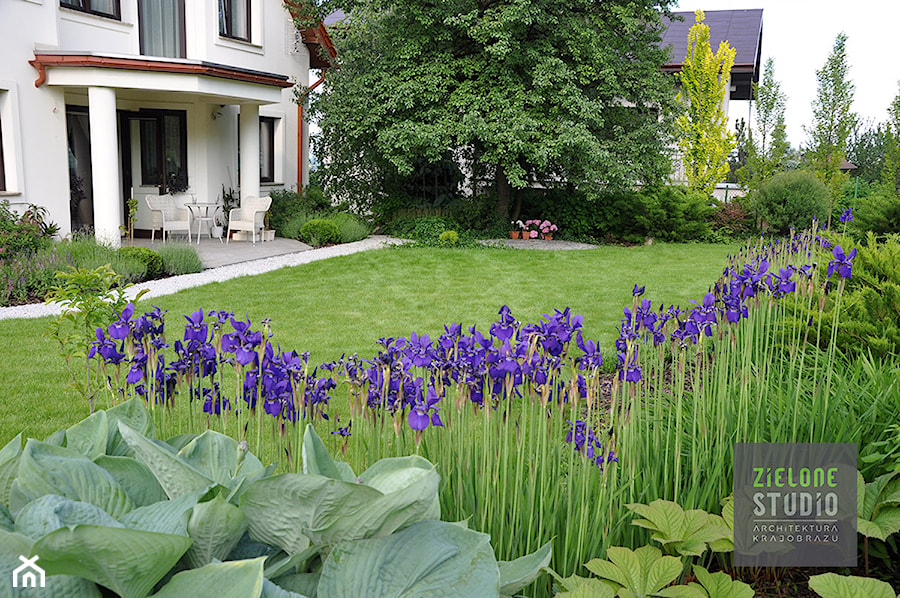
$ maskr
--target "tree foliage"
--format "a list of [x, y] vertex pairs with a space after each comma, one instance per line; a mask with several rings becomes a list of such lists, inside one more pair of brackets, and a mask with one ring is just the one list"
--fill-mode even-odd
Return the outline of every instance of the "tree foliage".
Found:
[[339, 68], [329, 71], [324, 92], [313, 97], [311, 109], [323, 133], [315, 140], [326, 189], [366, 207], [401, 188], [402, 179], [451, 155], [474, 180], [492, 180], [499, 199], [498, 211], [505, 215], [517, 190], [536, 179], [558, 177], [585, 187], [622, 187], [661, 180], [671, 168], [665, 151], [673, 102], [670, 82], [658, 68], [667, 60], [667, 50], [660, 47], [662, 29], [661, 12], [667, 10], [671, 0], [554, 2], [550, 0], [522, 0], [434, 2], [430, 0], [354, 0], [340, 3], [348, 18], [330, 31], [338, 52]]
[[[846, 54], [847, 35], [841, 32], [836, 38], [831, 52], [822, 69], [816, 71], [818, 85], [816, 98], [812, 101], [813, 119], [811, 126], [805, 129], [810, 139], [808, 156], [817, 174], [830, 189], [832, 206], [842, 192], [846, 176], [839, 170], [846, 156], [848, 139], [859, 118], [852, 110], [855, 85], [848, 77], [849, 67]], [[827, 224], [830, 226], [830, 213]]]
[[685, 106], [685, 112], [676, 119], [679, 135], [678, 145], [689, 185], [697, 191], [710, 194], [718, 183], [724, 180], [729, 168], [726, 158], [735, 145], [735, 137], [727, 128], [727, 117], [725, 113], [723, 103], [729, 88], [730, 74], [736, 52], [726, 41], [721, 42], [716, 53], [711, 52], [709, 26], [703, 23], [705, 16], [702, 10], [696, 10], [696, 25], [691, 27], [688, 37], [688, 54], [684, 59], [681, 74], [681, 87], [679, 98]]
[[759, 184], [784, 169], [789, 150], [786, 134], [785, 121], [785, 113], [787, 97], [781, 89], [781, 83], [774, 78], [774, 59], [769, 57], [766, 62], [762, 83], [753, 83], [753, 91], [756, 120], [753, 129], [746, 128], [745, 139], [738, 141], [746, 155], [745, 164], [738, 174], [739, 180], [752, 190], [758, 189]]

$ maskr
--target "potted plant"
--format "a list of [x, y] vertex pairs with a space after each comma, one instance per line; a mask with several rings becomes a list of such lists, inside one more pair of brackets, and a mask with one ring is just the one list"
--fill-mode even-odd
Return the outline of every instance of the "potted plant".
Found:
[[554, 224], [547, 220], [540, 223], [540, 227], [541, 235], [544, 240], [552, 240], [554, 232], [558, 230], [558, 227]]
[[522, 235], [522, 239], [537, 239], [539, 235], [541, 220], [526, 220], [524, 223], [524, 227]]
[[523, 234], [524, 223], [520, 220], [511, 222], [512, 227], [509, 233], [511, 239], [519, 239], [521, 234]]

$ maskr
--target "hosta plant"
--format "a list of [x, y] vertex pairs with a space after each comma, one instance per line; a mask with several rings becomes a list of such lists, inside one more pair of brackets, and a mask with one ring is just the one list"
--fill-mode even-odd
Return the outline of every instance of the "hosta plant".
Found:
[[0, 574], [9, 575], [21, 564], [19, 556], [36, 556], [47, 575], [48, 596], [100, 596], [102, 587], [126, 598], [202, 595], [214, 586], [219, 598], [330, 596], [511, 596], [536, 579], [551, 558], [550, 544], [513, 562], [497, 562], [488, 535], [469, 530], [466, 525], [439, 521], [438, 476], [432, 464], [419, 456], [382, 459], [357, 477], [348, 465], [333, 460], [310, 425], [303, 434], [303, 472], [275, 475], [239, 442], [213, 431], [177, 436], [164, 442], [155, 437], [154, 423], [139, 398], [92, 416], [42, 442], [17, 436], [0, 451]]

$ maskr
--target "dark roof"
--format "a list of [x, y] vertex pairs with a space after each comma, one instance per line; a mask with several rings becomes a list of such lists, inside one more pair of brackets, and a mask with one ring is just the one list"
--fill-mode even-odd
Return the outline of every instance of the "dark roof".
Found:
[[[736, 89], [731, 94], [732, 100], [744, 100], [751, 99], [751, 82], [758, 82], [761, 64], [762, 26], [763, 9], [705, 11], [704, 23], [710, 27], [710, 45], [715, 53], [721, 41], [727, 41], [736, 51], [735, 61], [732, 70], [732, 83]], [[664, 18], [663, 23], [668, 26], [662, 41], [663, 47], [671, 46], [671, 60], [663, 66], [663, 71], [676, 72], [681, 69], [683, 59], [687, 54], [687, 42], [689, 29], [697, 22], [694, 12], [675, 12], [671, 21]]]

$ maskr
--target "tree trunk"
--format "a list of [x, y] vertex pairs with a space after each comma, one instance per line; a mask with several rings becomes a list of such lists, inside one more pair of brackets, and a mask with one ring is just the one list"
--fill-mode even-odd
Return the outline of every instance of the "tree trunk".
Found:
[[495, 179], [498, 198], [497, 209], [498, 217], [505, 222], [509, 220], [509, 214], [510, 200], [512, 193], [512, 188], [502, 166], [498, 165], [496, 169]]

